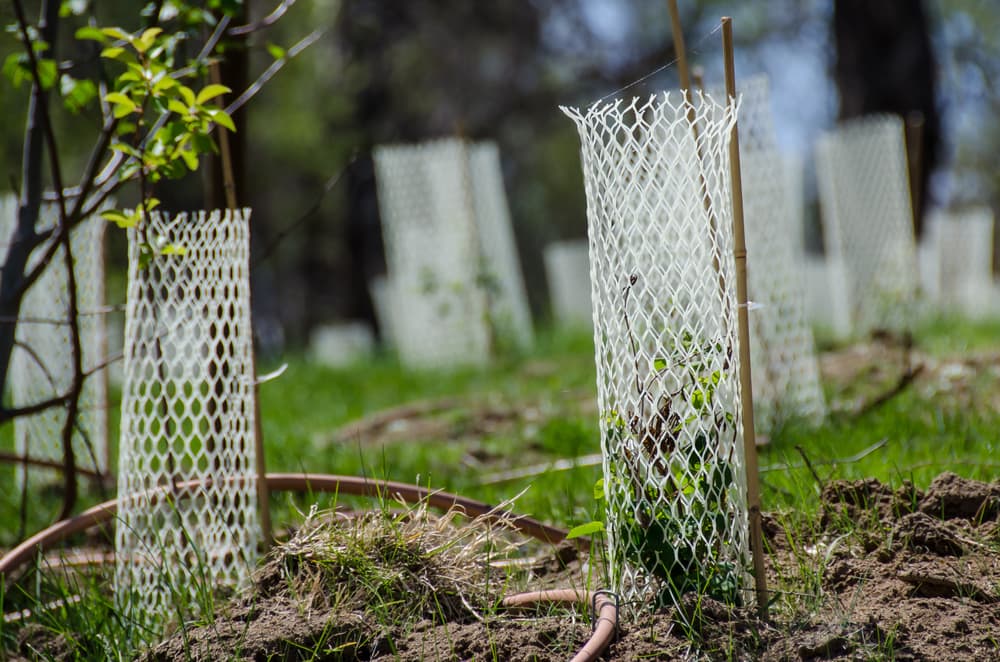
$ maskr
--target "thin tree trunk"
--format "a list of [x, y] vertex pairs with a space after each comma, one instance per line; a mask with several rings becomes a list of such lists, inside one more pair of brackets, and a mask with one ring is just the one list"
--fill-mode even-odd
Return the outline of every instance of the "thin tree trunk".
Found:
[[[18, 205], [16, 226], [10, 241], [6, 261], [0, 269], [0, 318], [7, 320], [17, 319], [24, 293], [21, 287], [31, 253], [44, 239], [37, 231], [43, 187], [43, 170], [45, 131], [44, 115], [46, 91], [33, 84], [27, 115], [22, 165], [21, 190]], [[40, 38], [49, 44], [49, 50], [38, 55], [53, 58], [57, 32], [60, 3], [56, 0], [43, 0], [39, 25]], [[7, 386], [9, 379], [9, 370], [16, 329], [16, 322], [0, 324], [0, 385]]]

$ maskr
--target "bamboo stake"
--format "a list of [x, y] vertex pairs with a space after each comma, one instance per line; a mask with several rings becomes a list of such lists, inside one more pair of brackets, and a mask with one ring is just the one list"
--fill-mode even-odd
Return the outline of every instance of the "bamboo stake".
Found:
[[[746, 259], [747, 255], [745, 236], [741, 170], [740, 161], [738, 124], [734, 122], [730, 139], [730, 164], [734, 235], [734, 254], [736, 271], [742, 416], [745, 461], [747, 476], [747, 496], [749, 515], [749, 529], [758, 611], [762, 619], [767, 617], [768, 599], [763, 556], [760, 495], [757, 452], [754, 423], [750, 355]], [[734, 103], [736, 92], [732, 22], [731, 17], [722, 17], [722, 29], [727, 103]]]
[[[690, 86], [691, 84], [685, 45], [677, 2], [677, 0], [668, 0], [668, 4], [671, 20], [672, 32], [679, 73], [680, 85], [685, 97], [686, 101], [690, 102]], [[693, 114], [693, 107], [691, 111]]]
[[[700, 165], [704, 163], [704, 159], [699, 138], [699, 132], [691, 90], [691, 79], [686, 54], [686, 50], [677, 2], [677, 0], [668, 0], [668, 6], [671, 18], [672, 32], [681, 88], [686, 109], [686, 115], [691, 128]], [[713, 210], [706, 179], [703, 170], [699, 170], [699, 180], [702, 191], [704, 207], [709, 220], [710, 232], [712, 241], [713, 267], [718, 277], [721, 300], [725, 300], [726, 284], [721, 265], [720, 245], [718, 240], [717, 223]], [[726, 320], [728, 326], [729, 321], [728, 316]]]
[[[258, 504], [263, 540], [263, 547], [265, 552], [269, 550], [273, 541], [273, 530], [270, 514], [269, 491], [266, 479], [266, 468], [259, 397], [259, 385], [257, 381], [256, 356], [251, 340], [251, 373], [254, 379], [253, 389], [254, 411], [254, 442], [256, 461]], [[220, 151], [220, 159], [227, 207], [235, 213], [238, 205], [228, 132], [220, 126], [218, 132]], [[213, 62], [209, 69], [212, 83], [221, 84], [221, 74], [218, 62]], [[220, 104], [224, 105], [224, 95], [219, 98]]]

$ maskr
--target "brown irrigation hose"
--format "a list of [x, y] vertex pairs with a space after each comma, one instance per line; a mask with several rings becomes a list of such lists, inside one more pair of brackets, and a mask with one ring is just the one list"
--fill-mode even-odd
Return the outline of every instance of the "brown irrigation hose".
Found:
[[[566, 539], [566, 531], [547, 525], [532, 518], [494, 507], [484, 503], [442, 491], [436, 491], [406, 483], [353, 476], [318, 474], [269, 473], [266, 477], [269, 490], [307, 492], [312, 491], [397, 499], [410, 503], [426, 500], [430, 506], [444, 510], [458, 508], [471, 517], [484, 517], [491, 521], [506, 524], [525, 534], [544, 542], [556, 544]], [[27, 539], [0, 559], [0, 581], [5, 585], [14, 570], [68, 537], [112, 520], [117, 512], [119, 502], [115, 499], [95, 506], [74, 517], [61, 521]], [[167, 495], [179, 499], [191, 496], [195, 489], [212, 484], [212, 478], [181, 483], [173, 487], [158, 488], [148, 494], [153, 504]], [[571, 541], [578, 549], [589, 551], [590, 540], [580, 536]]]
[[592, 606], [595, 617], [594, 629], [591, 637], [581, 650], [572, 658], [571, 662], [588, 662], [598, 659], [610, 643], [615, 635], [618, 624], [618, 605], [613, 595], [605, 591], [590, 592], [573, 589], [556, 589], [514, 594], [503, 599], [502, 605], [509, 608], [528, 607], [551, 603], [566, 603]]

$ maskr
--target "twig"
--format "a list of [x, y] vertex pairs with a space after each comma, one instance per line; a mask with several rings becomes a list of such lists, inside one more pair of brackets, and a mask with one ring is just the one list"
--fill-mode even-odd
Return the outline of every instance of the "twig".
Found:
[[825, 484], [816, 471], [812, 463], [801, 445], [796, 445], [795, 448], [798, 453], [802, 456], [806, 467], [809, 471], [818, 485], [821, 492], [825, 489]]
[[268, 81], [290, 60], [317, 41], [328, 31], [324, 27], [315, 30], [287, 50], [284, 56], [274, 61], [260, 76], [257, 80], [253, 83], [235, 100], [225, 108], [225, 112], [230, 115], [244, 105], [257, 94]]
[[[64, 467], [63, 463], [57, 460], [52, 460], [27, 456], [0, 450], [0, 462], [13, 464], [17, 464], [37, 466], [42, 468], [62, 471]], [[96, 481], [102, 481], [110, 478], [110, 475], [84, 467], [77, 467], [77, 473], [89, 479]]]
[[566, 458], [544, 464], [539, 464], [486, 475], [479, 480], [478, 485], [489, 485], [513, 481], [520, 479], [534, 477], [551, 472], [571, 470], [577, 468], [595, 466], [601, 464], [603, 460], [603, 454], [597, 453], [571, 458]]
[[393, 422], [457, 407], [463, 404], [461, 400], [454, 398], [446, 398], [438, 400], [413, 402], [388, 409], [342, 426], [332, 437], [338, 440], [349, 440], [360, 439], [373, 435]]
[[248, 34], [273, 25], [283, 16], [292, 5], [294, 5], [296, 0], [283, 0], [270, 14], [259, 20], [245, 25], [229, 28], [228, 35], [233, 36], [239, 36]]
[[910, 369], [906, 370], [901, 376], [898, 382], [890, 389], [864, 405], [855, 413], [854, 417], [859, 418], [875, 410], [903, 392], [923, 371], [925, 367], [922, 363]]
[[[889, 442], [886, 436], [876, 443], [849, 457], [812, 463], [812, 466], [834, 466], [842, 464], [848, 464], [856, 462], [885, 446]], [[805, 468], [808, 465], [794, 465], [783, 463], [781, 464], [764, 466], [759, 469], [760, 472], [783, 471], [793, 469]]]
[[318, 212], [325, 198], [338, 184], [349, 167], [353, 165], [357, 159], [359, 153], [355, 151], [345, 165], [336, 173], [326, 181], [321, 191], [310, 207], [296, 219], [278, 231], [267, 246], [259, 252], [258, 256], [251, 266], [251, 271], [267, 260], [283, 240], [294, 231], [303, 223]]
[[[67, 275], [67, 291], [68, 295], [67, 312], [69, 327], [71, 358], [73, 365], [73, 375], [69, 400], [62, 435], [64, 459], [64, 500], [59, 519], [65, 519], [71, 515], [76, 503], [77, 495], [77, 470], [73, 439], [80, 399], [84, 382], [82, 359], [82, 349], [78, 313], [78, 294], [71, 238], [68, 231], [62, 231], [61, 235], [64, 253], [64, 262]], [[63, 211], [62, 224], [66, 221]]]

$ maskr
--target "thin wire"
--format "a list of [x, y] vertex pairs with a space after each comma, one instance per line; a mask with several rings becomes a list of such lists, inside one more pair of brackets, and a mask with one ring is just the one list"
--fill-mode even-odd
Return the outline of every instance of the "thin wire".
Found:
[[[615, 90], [601, 97], [590, 104], [592, 106], [635, 86], [660, 73], [674, 66], [679, 61], [679, 57], [675, 57], [674, 59], [622, 87]], [[720, 31], [722, 27], [721, 23], [710, 32], [699, 39], [691, 50], [691, 55], [699, 55], [701, 52], [701, 48], [705, 41]]]

